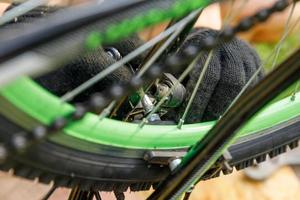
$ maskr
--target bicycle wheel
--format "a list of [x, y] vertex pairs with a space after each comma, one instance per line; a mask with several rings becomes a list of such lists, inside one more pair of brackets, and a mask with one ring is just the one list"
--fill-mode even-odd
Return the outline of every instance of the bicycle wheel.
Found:
[[[15, 174], [27, 178], [34, 178], [38, 177], [41, 182], [47, 183], [54, 180], [55, 185], [71, 187], [79, 186], [83, 189], [95, 189], [107, 191], [125, 191], [129, 186], [133, 191], [146, 190], [163, 179], [170, 173], [169, 164], [170, 160], [184, 155], [189, 147], [204, 136], [217, 121], [184, 125], [180, 129], [172, 125], [147, 125], [141, 126], [137, 124], [118, 121], [107, 118], [99, 120], [99, 116], [89, 113], [72, 120], [52, 132], [45, 140], [33, 141], [33, 133], [38, 130], [43, 131], [37, 133], [44, 134], [44, 130], [39, 125], [49, 126], [53, 125], [53, 121], [57, 122], [57, 117], [67, 117], [79, 108], [66, 103], [62, 103], [60, 99], [47, 91], [29, 78], [23, 77], [13, 81], [10, 79], [21, 73], [12, 73], [11, 77], [5, 80], [6, 85], [0, 88], [0, 110], [1, 116], [0, 120], [1, 128], [2, 154], [5, 155], [5, 151], [15, 153], [2, 160], [1, 169], [6, 170], [13, 169]], [[293, 147], [297, 146], [300, 129], [300, 94], [295, 92], [293, 100], [289, 97], [273, 102], [265, 108], [240, 131], [238, 141], [228, 149], [232, 156], [230, 164], [238, 169], [242, 169], [253, 164], [254, 160], [258, 163], [264, 161], [268, 153], [272, 157], [284, 152], [287, 146]], [[88, 44], [92, 47], [96, 43], [111, 42], [120, 38], [121, 34], [111, 35], [112, 31], [122, 30], [123, 37], [147, 25], [169, 18], [183, 16], [195, 9], [207, 5], [209, 1], [194, 2], [193, 6], [189, 6], [187, 2], [179, 1], [165, 1], [161, 1], [127, 4], [123, 6], [110, 5], [99, 11], [97, 10], [98, 17], [91, 26], [105, 24], [102, 34], [90, 35]], [[43, 72], [49, 64], [55, 68], [56, 60], [66, 57], [63, 52], [81, 44], [79, 51], [72, 51], [72, 56], [82, 52], [83, 47], [82, 43], [85, 33], [90, 32], [91, 27], [82, 29], [83, 23], [67, 27], [60, 32], [47, 35], [40, 38], [33, 38], [52, 28], [78, 20], [70, 18], [55, 24], [48, 23], [52, 26], [40, 26], [29, 31], [25, 34], [16, 34], [12, 40], [8, 39], [0, 42], [2, 47], [0, 55], [2, 59], [2, 69], [6, 69], [18, 55], [22, 52], [42, 51], [46, 56], [53, 57], [53, 52], [49, 55], [49, 49], [56, 49], [55, 54], [62, 54], [62, 57], [55, 58], [43, 65]], [[128, 19], [132, 19], [134, 28], [124, 33], [124, 26], [129, 24], [128, 20], [123, 23], [117, 21], [125, 16]], [[71, 33], [73, 38], [80, 38], [79, 42], [74, 42], [65, 36], [63, 31], [74, 31], [78, 28], [82, 28], [75, 33]], [[20, 41], [27, 37], [32, 39], [27, 43], [20, 45]], [[24, 72], [31, 74], [41, 69], [34, 68]], [[159, 19], [152, 19], [154, 13], [162, 13]], [[15, 41], [10, 49], [5, 48], [10, 41]], [[95, 10], [88, 18], [84, 15], [79, 17], [91, 20]], [[66, 46], [58, 48], [61, 42], [67, 40]], [[24, 145], [30, 145], [22, 152], [17, 151], [18, 148], [23, 149]], [[144, 19], [148, 20], [141, 25], [136, 25]], [[121, 12], [115, 14], [111, 12], [116, 9]], [[175, 10], [180, 6], [184, 6], [182, 10]], [[166, 9], [159, 12], [155, 10], [160, 8]], [[133, 16], [145, 12], [145, 15]], [[223, 168], [224, 173], [230, 172]], [[208, 173], [207, 178], [213, 175]], [[114, 24], [111, 28], [108, 24]], [[110, 104], [109, 100], [105, 105]]]

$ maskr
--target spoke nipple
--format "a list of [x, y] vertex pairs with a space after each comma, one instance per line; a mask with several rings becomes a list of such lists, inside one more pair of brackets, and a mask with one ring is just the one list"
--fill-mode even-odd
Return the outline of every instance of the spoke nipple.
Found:
[[296, 97], [295, 93], [293, 93], [290, 99], [291, 101], [295, 101]]
[[105, 108], [99, 116], [99, 120], [101, 121], [106, 117], [107, 117], [110, 112], [110, 109], [106, 108], [106, 110]]
[[148, 119], [147, 118], [143, 118], [142, 122], [139, 124], [139, 128], [143, 128], [145, 124], [149, 123], [148, 122]]
[[99, 114], [99, 121], [101, 121], [107, 116], [105, 114], [101, 114], [100, 116]]
[[179, 121], [178, 125], [177, 126], [178, 129], [181, 129], [184, 123], [184, 119], [181, 118]]

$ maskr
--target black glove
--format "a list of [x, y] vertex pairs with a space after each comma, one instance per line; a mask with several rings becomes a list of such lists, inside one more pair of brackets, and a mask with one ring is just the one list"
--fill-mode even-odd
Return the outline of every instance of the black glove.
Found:
[[[102, 71], [107, 67], [116, 62], [116, 60], [112, 57], [105, 51], [102, 48], [87, 54], [79, 58], [74, 60], [68, 64], [61, 68], [53, 72], [47, 74], [35, 79], [36, 81], [55, 95], [60, 96], [70, 91], [86, 81], [90, 79]], [[115, 83], [119, 83], [129, 81], [132, 76], [132, 73], [129, 67], [125, 66], [122, 66], [85, 91], [77, 96], [72, 102], [83, 102], [89, 99], [90, 95], [94, 93], [103, 91], [111, 86]]]
[[[196, 96], [190, 109], [186, 119], [186, 123], [214, 120], [220, 117], [244, 86], [260, 65], [260, 60], [256, 52], [240, 39], [235, 38], [231, 41], [223, 44], [213, 51], [213, 55], [208, 67], [208, 69], [200, 86], [197, 91]], [[115, 58], [101, 48], [94, 52], [84, 55], [61, 68], [36, 79], [36, 81], [56, 95], [60, 96], [73, 89], [85, 81], [91, 78], [108, 66], [116, 62]], [[100, 92], [117, 82], [128, 81], [132, 75], [132, 70], [127, 66], [123, 66], [81, 94], [74, 100], [75, 102], [87, 100], [90, 95], [95, 92]], [[197, 60], [197, 65], [184, 81], [187, 91], [187, 97], [184, 103], [178, 108], [164, 116], [165, 119], [178, 121], [182, 115], [202, 69], [207, 57], [207, 53]], [[179, 52], [183, 50], [191, 44], [199, 44], [205, 37], [213, 35], [217, 37], [218, 31], [207, 29], [195, 29], [188, 37], [181, 47]], [[123, 57], [143, 43], [137, 36], [133, 36], [113, 45]], [[146, 53], [129, 62], [131, 68], [136, 69], [142, 61]], [[27, 23], [34, 18], [32, 14], [28, 13], [28, 18], [23, 16], [21, 21]], [[256, 83], [263, 75], [262, 71], [252, 84]], [[40, 17], [39, 11], [34, 10], [35, 16]], [[177, 78], [180, 75], [176, 74]]]
[[[72, 61], [63, 67], [39, 77], [34, 80], [57, 96], [61, 96], [70, 91], [91, 78], [107, 67], [116, 62], [118, 58], [114, 57], [109, 50], [112, 47], [119, 52], [121, 56], [125, 56], [143, 43], [136, 35], [134, 35], [115, 44], [101, 48], [95, 51], [87, 53]], [[90, 95], [96, 92], [100, 92], [108, 88], [115, 83], [119, 83], [129, 81], [132, 76], [132, 69], [130, 68], [136, 69], [143, 59], [146, 53], [144, 53], [131, 60], [128, 64], [123, 66], [112, 73], [76, 97], [72, 102], [82, 102], [88, 100]], [[60, 8], [54, 7], [41, 6], [21, 16], [6, 24], [3, 28], [13, 30], [18, 24], [23, 25], [29, 24], [40, 18], [47, 16], [59, 9]], [[12, 5], [7, 9], [9, 10], [18, 5]]]
[[[234, 99], [242, 89], [250, 78], [260, 66], [260, 59], [256, 52], [245, 42], [237, 38], [235, 38], [229, 42], [221, 44], [218, 48], [214, 49], [212, 58], [209, 63], [207, 71], [201, 84], [196, 93], [196, 96], [185, 120], [186, 123], [194, 123], [202, 121], [208, 121], [218, 119], [223, 114]], [[185, 81], [186, 83], [187, 96], [186, 100], [180, 108], [169, 117], [174, 118], [178, 121], [182, 115], [201, 72], [207, 57], [208, 57], [208, 53], [206, 53], [198, 59], [196, 66]], [[206, 29], [195, 29], [188, 37], [181, 47], [181, 51], [191, 44], [195, 45], [201, 43], [202, 40], [208, 36], [217, 36], [219, 32], [214, 30]], [[253, 81], [251, 85], [256, 83], [263, 77], [263, 72], [260, 72], [257, 78]]]

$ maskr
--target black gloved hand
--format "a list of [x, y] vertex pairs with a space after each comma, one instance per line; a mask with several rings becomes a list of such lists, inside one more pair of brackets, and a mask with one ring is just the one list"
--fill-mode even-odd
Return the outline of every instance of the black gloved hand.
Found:
[[[117, 62], [118, 58], [111, 56], [112, 55], [103, 49], [113, 48], [120, 53], [122, 57], [126, 56], [129, 53], [135, 49], [142, 44], [141, 40], [137, 36], [133, 36], [119, 42], [108, 47], [99, 48], [98, 50], [88, 53], [72, 61], [63, 67], [53, 72], [47, 74], [36, 79], [37, 82], [50, 91], [56, 95], [60, 96], [73, 89], [88, 80], [102, 71], [109, 66], [116, 62]], [[141, 55], [130, 61], [128, 64], [121, 67], [110, 74], [94, 85], [90, 88], [86, 90], [75, 98], [74, 101], [76, 102], [81, 101], [79, 102], [85, 101], [94, 93], [103, 91], [111, 86], [115, 83], [120, 83], [129, 81], [133, 75], [131, 67], [135, 70], [141, 62], [145, 54], [141, 54]]]
[[[203, 81], [197, 91], [196, 96], [186, 119], [186, 123], [192, 123], [213, 120], [219, 118], [224, 112], [252, 75], [260, 65], [259, 55], [244, 42], [236, 38], [230, 42], [220, 45], [214, 52]], [[86, 54], [79, 58], [74, 60], [65, 66], [57, 70], [36, 79], [36, 81], [56, 95], [60, 96], [73, 89], [85, 81], [91, 78], [102, 70], [117, 61], [101, 48], [94, 52]], [[93, 92], [100, 92], [107, 88], [114, 83], [129, 80], [132, 75], [131, 71], [128, 66], [123, 66], [107, 77], [77, 97], [74, 101], [85, 101]], [[174, 120], [178, 121], [182, 115], [202, 69], [207, 57], [207, 53], [199, 59], [195, 68], [184, 82], [187, 90], [187, 97], [184, 103], [178, 108], [174, 112], [170, 112], [165, 118], [169, 120]], [[188, 37], [180, 49], [182, 50], [192, 43], [195, 44], [200, 43], [205, 37], [218, 34], [218, 31], [206, 29], [195, 29]], [[114, 45], [113, 46], [124, 56], [142, 44], [141, 40], [136, 36], [126, 39]], [[28, 23], [34, 18], [44, 16], [37, 11], [42, 9], [38, 9], [26, 14], [28, 17], [22, 15], [22, 20], [18, 20], [13, 23], [24, 22]], [[143, 54], [129, 63], [135, 70], [143, 59], [146, 54]], [[256, 83], [263, 75], [261, 72], [258, 77], [252, 84]]]
[[[114, 57], [111, 53], [103, 49], [108, 49], [113, 47], [124, 57], [143, 43], [136, 35], [134, 35], [115, 44], [101, 48], [95, 51], [90, 52], [75, 59], [66, 65], [52, 72], [46, 74], [35, 79], [38, 83], [57, 96], [61, 96], [70, 91], [91, 78], [109, 66], [116, 62], [118, 58]], [[145, 52], [128, 63], [130, 66], [125, 65], [115, 71], [93, 86], [77, 96], [72, 102], [82, 102], [88, 100], [91, 94], [103, 91], [115, 83], [119, 83], [129, 81], [132, 76], [132, 71], [129, 67], [137, 68], [145, 55]], [[21, 16], [6, 24], [3, 28], [13, 30], [19, 24], [23, 27], [22, 25], [27, 24], [34, 23], [34, 20], [50, 15], [61, 8], [44, 6], [41, 6]], [[7, 10], [14, 8], [16, 5], [12, 5]]]
[[[247, 43], [237, 38], [235, 38], [229, 42], [221, 44], [218, 48], [214, 49], [212, 58], [209, 63], [207, 71], [201, 84], [196, 93], [196, 96], [185, 120], [186, 123], [194, 123], [202, 121], [208, 121], [218, 119], [223, 114], [234, 99], [242, 89], [250, 78], [260, 66], [260, 59], [256, 52]], [[198, 59], [196, 66], [188, 76], [186, 85], [187, 95], [186, 101], [183, 104], [171, 118], [176, 118], [177, 122], [182, 115], [201, 72], [207, 57], [208, 57], [208, 53], [206, 53]], [[218, 36], [218, 31], [207, 29], [195, 29], [188, 37], [182, 46], [181, 51], [191, 44], [195, 45], [201, 43], [202, 40], [208, 36]], [[258, 82], [264, 74], [260, 72], [259, 76], [253, 81], [252, 85]]]
[[[54, 94], [58, 96], [61, 96], [75, 88], [86, 81], [90, 79], [102, 71], [107, 67], [116, 62], [116, 60], [112, 57], [105, 51], [101, 48], [97, 50], [92, 52], [91, 52], [72, 61], [63, 67], [57, 70], [47, 74], [35, 79], [37, 82]], [[72, 102], [83, 102], [89, 99], [90, 96], [94, 93], [103, 91], [111, 86], [115, 83], [119, 83], [129, 81], [132, 76], [132, 73], [129, 67], [125, 66], [122, 66], [109, 75], [105, 77], [100, 81], [76, 97]]]

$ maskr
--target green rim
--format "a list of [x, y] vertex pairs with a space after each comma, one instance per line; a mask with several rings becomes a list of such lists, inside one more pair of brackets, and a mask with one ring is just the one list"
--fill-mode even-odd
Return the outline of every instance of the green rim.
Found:
[[[205, 135], [215, 123], [214, 121], [210, 122], [200, 123], [188, 125], [184, 125], [182, 129], [178, 129], [174, 126], [145, 125], [142, 129], [139, 129], [137, 124], [123, 122], [110, 119], [103, 119], [101, 122], [96, 114], [89, 113], [80, 121], [73, 122], [64, 129], [64, 133], [79, 139], [95, 143], [127, 148], [148, 149], [152, 149], [156, 148], [163, 149], [182, 148], [191, 146]], [[58, 97], [54, 96], [27, 77], [23, 77], [11, 83], [0, 90], [0, 95], [18, 109], [25, 113], [29, 117], [33, 118], [42, 124], [47, 125], [56, 117], [68, 113], [75, 109], [72, 105], [65, 103], [62, 104]], [[298, 92], [294, 101], [289, 97], [278, 101], [267, 106], [250, 121], [248, 122], [246, 126], [239, 131], [239, 138], [251, 135], [273, 127], [292, 119], [300, 116], [300, 93]], [[7, 108], [4, 106], [0, 108], [0, 112], [4, 112]], [[14, 116], [13, 112], [8, 114]]]

